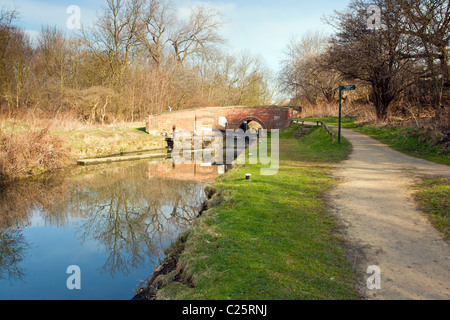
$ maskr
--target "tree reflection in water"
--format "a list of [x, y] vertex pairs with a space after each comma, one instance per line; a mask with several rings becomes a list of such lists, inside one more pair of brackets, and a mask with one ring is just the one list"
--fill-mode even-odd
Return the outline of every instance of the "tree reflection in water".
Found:
[[0, 280], [5, 279], [9, 281], [22, 280], [25, 275], [25, 271], [19, 264], [25, 260], [30, 250], [30, 245], [25, 239], [22, 233], [23, 229], [30, 225], [32, 213], [34, 208], [40, 208], [42, 212], [58, 212], [55, 209], [56, 199], [62, 196], [65, 192], [64, 178], [61, 176], [48, 175], [47, 177], [42, 178], [37, 181], [27, 180], [21, 180], [13, 183], [0, 185]]
[[0, 230], [0, 280], [5, 279], [9, 281], [20, 280], [24, 277], [25, 271], [21, 268], [20, 263], [24, 258], [26, 254], [29, 245], [25, 241], [23, 236], [19, 229], [9, 228], [5, 230]]
[[111, 274], [118, 272], [127, 274], [131, 268], [138, 267], [147, 262], [148, 257], [156, 256], [161, 259], [160, 252], [169, 244], [174, 241], [180, 232], [187, 229], [203, 203], [205, 196], [202, 185], [193, 182], [165, 179], [146, 179], [144, 167], [138, 166], [115, 172], [104, 172], [99, 180], [96, 176], [92, 181], [88, 179], [79, 184], [72, 194], [75, 200], [69, 201], [82, 211], [85, 219], [80, 230], [80, 239], [84, 241], [94, 239], [104, 246], [109, 256], [102, 270]]
[[23, 238], [19, 228], [28, 226], [32, 221], [32, 215], [38, 213], [47, 226], [63, 226], [71, 223], [75, 220], [80, 222], [76, 234], [81, 243], [94, 240], [98, 245], [98, 249], [107, 253], [107, 259], [100, 269], [101, 273], [109, 273], [113, 276], [118, 273], [127, 274], [132, 270], [149, 263], [152, 257], [163, 258], [161, 252], [176, 240], [180, 232], [186, 230], [197, 214], [205, 198], [204, 185], [198, 182], [149, 177], [148, 172], [149, 162], [130, 165], [110, 165], [100, 171], [96, 168], [77, 168], [75, 173], [50, 175], [43, 179], [16, 183], [0, 190], [0, 278], [19, 278], [25, 272], [19, 268], [20, 261], [26, 259], [28, 245]]

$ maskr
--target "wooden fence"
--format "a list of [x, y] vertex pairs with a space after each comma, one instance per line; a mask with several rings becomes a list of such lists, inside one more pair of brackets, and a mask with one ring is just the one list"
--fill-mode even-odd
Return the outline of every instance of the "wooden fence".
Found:
[[336, 139], [336, 135], [333, 131], [332, 132], [329, 128], [323, 121], [317, 121], [317, 125], [321, 125], [326, 131], [328, 135], [329, 135], [333, 142], [334, 145]]

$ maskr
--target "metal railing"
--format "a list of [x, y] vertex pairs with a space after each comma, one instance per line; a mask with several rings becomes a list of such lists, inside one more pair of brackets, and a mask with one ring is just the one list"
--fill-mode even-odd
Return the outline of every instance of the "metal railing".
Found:
[[336, 135], [333, 131], [332, 132], [329, 128], [324, 122], [319, 120], [318, 122], [317, 120], [317, 124], [318, 126], [320, 125], [325, 129], [327, 133], [330, 137], [332, 140], [334, 145], [336, 139]]

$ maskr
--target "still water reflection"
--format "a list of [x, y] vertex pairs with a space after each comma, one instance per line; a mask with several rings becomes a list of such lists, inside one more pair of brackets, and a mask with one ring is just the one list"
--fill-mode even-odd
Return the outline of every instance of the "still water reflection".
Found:
[[[50, 175], [35, 181], [22, 181], [0, 189], [0, 299], [129, 299], [133, 297], [134, 291], [152, 272], [154, 268], [164, 257], [163, 251], [178, 237], [179, 233], [188, 229], [205, 199], [204, 186], [226, 170], [223, 166], [206, 167], [199, 165], [174, 166], [168, 159], [160, 161], [78, 168], [74, 171]], [[78, 265], [81, 270], [81, 290], [69, 290], [65, 284], [69, 276], [66, 272], [69, 265]]]

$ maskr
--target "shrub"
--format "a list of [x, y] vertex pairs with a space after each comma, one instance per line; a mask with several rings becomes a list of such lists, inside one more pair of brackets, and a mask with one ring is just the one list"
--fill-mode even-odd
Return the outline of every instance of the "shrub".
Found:
[[70, 157], [68, 148], [65, 141], [60, 137], [50, 133], [48, 129], [34, 130], [16, 133], [8, 133], [0, 129], [0, 181], [10, 180], [57, 169], [66, 164]]

